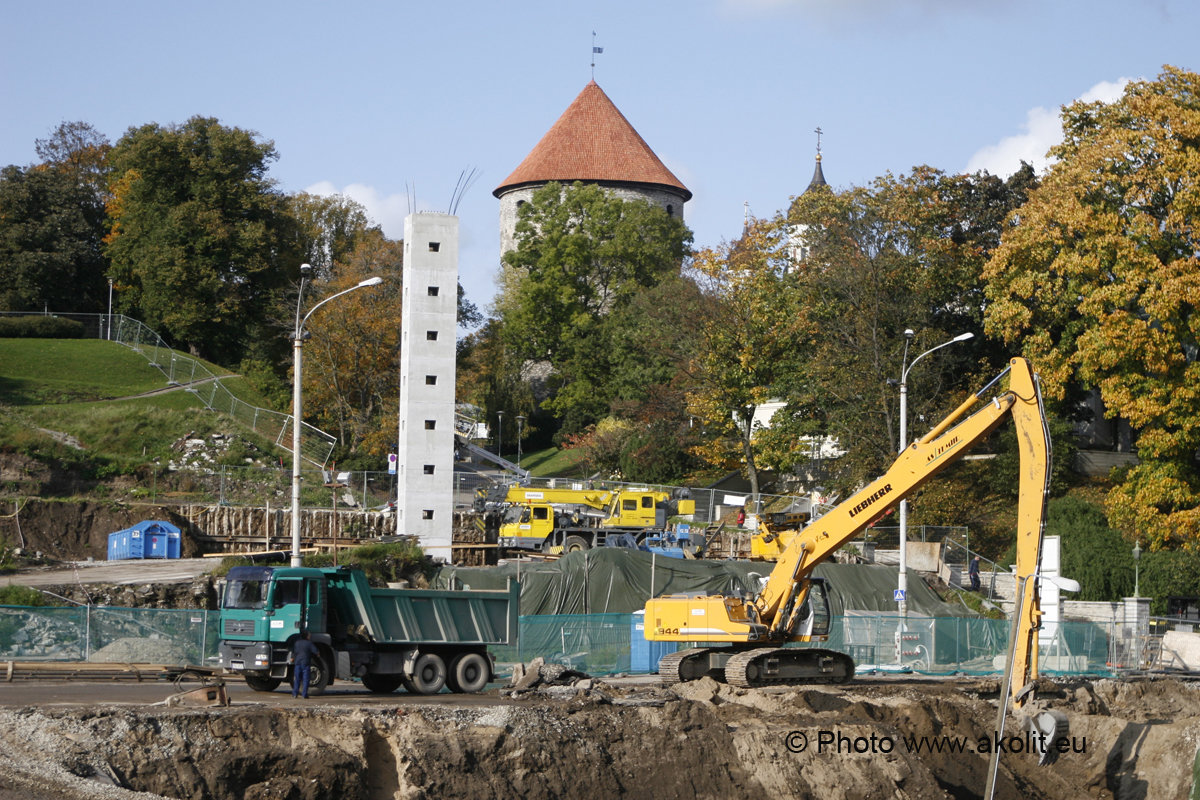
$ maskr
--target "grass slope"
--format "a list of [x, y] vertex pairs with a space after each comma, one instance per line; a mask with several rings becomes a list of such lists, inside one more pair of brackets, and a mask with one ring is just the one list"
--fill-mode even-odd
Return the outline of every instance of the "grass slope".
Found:
[[[149, 461], [169, 456], [171, 444], [190, 431], [202, 436], [210, 431], [231, 428], [219, 415], [209, 412], [194, 393], [181, 389], [139, 397], [169, 387], [163, 373], [151, 365], [144, 355], [119, 344], [100, 340], [0, 339], [0, 405], [7, 406], [0, 422], [0, 445], [34, 456], [53, 458], [104, 473], [122, 472]], [[234, 395], [252, 405], [265, 406], [265, 402], [238, 376], [229, 376], [221, 381]], [[71, 451], [40, 428], [72, 435], [83, 445], [85, 451]], [[205, 364], [214, 375], [229, 375], [228, 371], [216, 365]]]

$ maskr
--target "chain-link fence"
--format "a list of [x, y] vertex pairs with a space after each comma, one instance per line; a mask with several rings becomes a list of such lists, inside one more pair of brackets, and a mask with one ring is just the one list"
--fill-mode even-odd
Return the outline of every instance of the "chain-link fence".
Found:
[[[0, 606], [0, 661], [74, 661], [216, 665], [219, 611], [136, 609], [89, 606], [49, 608]], [[902, 670], [922, 674], [997, 674], [1003, 672], [1010, 620], [972, 617], [908, 617], [850, 614], [833, 617], [829, 641], [811, 645], [849, 653], [861, 672]], [[519, 622], [519, 640], [511, 646], [493, 648], [500, 676], [508, 674], [515, 663], [525, 663], [537, 657], [595, 675], [656, 672], [659, 658], [683, 645], [645, 641], [641, 614], [607, 614], [522, 616]], [[1150, 627], [1112, 623], [1062, 621], [1040, 647], [1040, 668], [1045, 675], [1105, 675], [1170, 666], [1162, 644], [1163, 636]]]

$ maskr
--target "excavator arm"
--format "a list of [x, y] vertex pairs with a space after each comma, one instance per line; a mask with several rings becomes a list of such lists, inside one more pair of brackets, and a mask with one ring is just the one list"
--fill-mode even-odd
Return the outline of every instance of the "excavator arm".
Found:
[[[651, 599], [646, 605], [646, 638], [651, 640], [704, 641], [763, 644], [807, 640], [811, 637], [799, 632], [814, 568], [868, 526], [871, 521], [967, 453], [1010, 416], [1015, 424], [1020, 448], [1020, 476], [1017, 543], [1017, 584], [1020, 590], [1014, 680], [1018, 696], [1037, 677], [1037, 630], [1040, 618], [1036, 576], [1038, 569], [1050, 459], [1050, 442], [1036, 379], [1026, 360], [1017, 357], [1004, 372], [967, 400], [923, 437], [909, 445], [886, 472], [798, 533], [780, 556], [763, 589], [740, 608], [738, 599], [717, 597], [704, 598], [667, 597]], [[1009, 387], [972, 411], [1007, 373]], [[723, 620], [718, 612], [723, 607], [727, 613]]]

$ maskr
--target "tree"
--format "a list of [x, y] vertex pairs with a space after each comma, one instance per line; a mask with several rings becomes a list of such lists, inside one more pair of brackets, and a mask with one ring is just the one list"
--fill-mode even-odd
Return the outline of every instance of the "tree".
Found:
[[344, 262], [354, 251], [357, 244], [370, 231], [379, 229], [372, 225], [363, 206], [351, 198], [340, 194], [317, 196], [303, 192], [287, 197], [287, 211], [296, 224], [296, 250], [301, 261], [314, 267], [314, 277], [323, 281], [331, 278], [335, 263]]
[[638, 292], [678, 273], [692, 236], [680, 219], [645, 201], [625, 201], [594, 185], [575, 184], [567, 188], [552, 182], [534, 193], [531, 200], [520, 207], [516, 229], [517, 248], [505, 254], [499, 309], [506, 341], [520, 359], [550, 362], [556, 394], [543, 405], [564, 421], [564, 431], [575, 432], [605, 416], [614, 391], [610, 385], [609, 338], [606, 333], [606, 317], [627, 304]]
[[751, 222], [739, 241], [696, 252], [691, 267], [705, 299], [695, 322], [697, 340], [692, 363], [687, 367], [689, 411], [702, 421], [709, 437], [703, 456], [711, 464], [740, 464], [746, 471], [755, 503], [759, 492], [759, 467], [755, 442], [754, 414], [761, 405], [781, 396], [784, 381], [808, 337], [801, 315], [787, 248], [786, 229], [781, 220]]
[[1110, 415], [1126, 418], [1137, 432], [1138, 464], [1126, 473], [1108, 497], [1109, 521], [1128, 538], [1139, 538], [1152, 549], [1181, 544], [1200, 546], [1200, 469], [1195, 456], [1200, 447], [1200, 323], [1196, 300], [1200, 295], [1200, 242], [1196, 225], [1200, 204], [1200, 75], [1166, 66], [1158, 80], [1129, 83], [1122, 98], [1111, 104], [1079, 102], [1063, 110], [1064, 142], [1050, 152], [1057, 158], [1025, 206], [1012, 216], [1003, 243], [988, 265], [988, 332], [1017, 347], [1039, 368], [1048, 400], [1070, 399], [1072, 389], [1097, 390]]
[[196, 353], [235, 363], [254, 341], [273, 337], [265, 321], [279, 291], [299, 271], [295, 255], [286, 249], [284, 202], [267, 176], [268, 164], [277, 157], [272, 143], [241, 129], [224, 127], [214, 118], [194, 117], [183, 125], [166, 127], [155, 124], [130, 129], [114, 147], [108, 158], [111, 164], [109, 214], [112, 223], [105, 250], [112, 261], [112, 277], [124, 288], [119, 294], [121, 309], [140, 315], [145, 322]]
[[35, 150], [44, 163], [70, 176], [75, 184], [89, 187], [99, 202], [104, 199], [106, 189], [107, 157], [112, 145], [107, 138], [88, 123], [82, 121], [62, 122], [47, 139], [35, 139]]
[[360, 235], [359, 242], [344, 262], [334, 262], [329, 280], [317, 280], [308, 296], [310, 304], [374, 276], [383, 277], [382, 285], [350, 293], [318, 311], [306, 324], [311, 336], [304, 349], [303, 387], [307, 416], [324, 429], [337, 432], [341, 453], [363, 450], [380, 456], [396, 448], [398, 404], [397, 387], [400, 348], [403, 242], [387, 240], [377, 228]]
[[104, 275], [107, 262], [102, 253], [105, 218], [102, 202], [88, 186], [79, 184], [66, 172], [50, 166], [43, 165], [27, 168], [9, 166], [0, 171], [0, 264], [4, 265], [5, 280], [0, 285], [0, 309], [16, 311], [43, 310], [96, 312], [104, 309], [106, 286]]
[[35, 140], [36, 150], [43, 163], [26, 168], [6, 167], [0, 174], [0, 262], [6, 266], [6, 280], [0, 288], [0, 308], [7, 310], [99, 311], [104, 308], [107, 261], [102, 254], [102, 241], [106, 227], [103, 188], [106, 155], [110, 147], [106, 138], [85, 122], [64, 122], [46, 139]]
[[998, 243], [1005, 214], [1022, 202], [1032, 172], [1026, 167], [1007, 183], [987, 174], [950, 176], [929, 167], [917, 167], [908, 175], [879, 177], [871, 185], [837, 192], [822, 188], [808, 191], [794, 201], [788, 216], [793, 244], [803, 243], [805, 257], [795, 266], [797, 291], [809, 334], [801, 362], [790, 375], [785, 397], [790, 403], [767, 438], [771, 453], [779, 461], [788, 443], [802, 443], [793, 456], [803, 458], [808, 447], [804, 435], [832, 436], [847, 453], [837, 460], [839, 475], [826, 476], [845, 492], [880, 473], [895, 459], [899, 444], [899, 381], [902, 376], [907, 329], [915, 332], [908, 351], [909, 362], [924, 351], [967, 331], [977, 337], [921, 361], [907, 376], [910, 441], [961, 401], [961, 393], [978, 386], [980, 373], [995, 374], [1008, 357], [981, 339], [984, 303], [982, 269], [988, 254]]

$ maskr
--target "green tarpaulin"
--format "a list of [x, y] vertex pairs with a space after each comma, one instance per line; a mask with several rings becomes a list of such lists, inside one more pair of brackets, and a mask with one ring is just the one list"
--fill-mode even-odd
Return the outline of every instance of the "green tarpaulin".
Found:
[[[481, 589], [503, 588], [509, 579], [518, 579], [522, 585], [520, 615], [630, 613], [641, 610], [653, 591], [654, 596], [673, 594], [753, 594], [774, 567], [774, 562], [691, 560], [657, 557], [643, 551], [614, 548], [602, 548], [568, 554], [557, 561], [512, 563], [495, 567], [443, 567], [434, 578], [433, 588], [447, 588], [453, 585]], [[849, 611], [869, 611], [894, 614], [897, 607], [892, 595], [897, 586], [897, 568], [877, 565], [849, 565], [829, 563], [817, 566], [815, 574], [828, 580], [832, 614], [841, 615]], [[915, 615], [943, 617], [971, 615], [964, 606], [944, 604], [915, 574], [908, 580], [908, 613]]]

